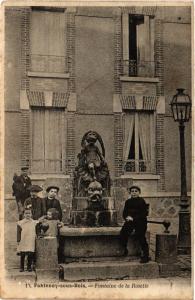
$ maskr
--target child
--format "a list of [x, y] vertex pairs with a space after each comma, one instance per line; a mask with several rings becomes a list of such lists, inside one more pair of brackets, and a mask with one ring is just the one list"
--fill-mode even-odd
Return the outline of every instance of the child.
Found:
[[30, 208], [32, 212], [32, 218], [35, 220], [37, 220], [46, 213], [45, 205], [44, 204], [44, 200], [38, 196], [38, 193], [42, 191], [42, 189], [40, 186], [36, 185], [32, 185], [29, 189], [30, 193], [30, 197], [25, 200], [24, 204], [24, 208]]
[[58, 193], [59, 191], [59, 187], [55, 186], [50, 186], [46, 189], [47, 195], [47, 197], [43, 199], [44, 205], [44, 209], [45, 207], [46, 212], [51, 208], [56, 208], [59, 214], [59, 219], [61, 222], [62, 218], [62, 211], [61, 207], [60, 202], [57, 198]]
[[32, 219], [32, 213], [30, 209], [29, 208], [25, 208], [24, 212], [24, 216], [22, 220], [18, 221], [17, 226], [17, 240], [18, 246], [17, 251], [20, 255], [20, 272], [24, 272], [24, 268], [25, 256], [27, 256], [27, 271], [31, 272], [32, 270], [32, 264], [34, 260], [35, 248], [36, 228], [38, 221]]
[[59, 219], [59, 213], [57, 209], [55, 208], [50, 208], [47, 212], [47, 216], [43, 216], [43, 217], [39, 219], [40, 224], [41, 234], [42, 236], [46, 236], [57, 237], [58, 239], [59, 228], [63, 226], [63, 224]]
[[125, 220], [125, 222], [121, 230], [120, 235], [120, 240], [121, 244], [124, 248], [124, 256], [128, 255], [127, 244], [129, 235], [134, 231], [135, 235], [138, 240], [140, 244], [143, 255], [141, 258], [140, 262], [142, 263], [146, 263], [150, 260], [149, 255], [149, 249], [148, 244], [146, 240], [145, 234], [147, 229], [147, 222], [148, 206], [143, 198], [140, 197], [141, 189], [137, 186], [132, 186], [129, 188], [130, 196], [128, 199], [125, 203], [125, 205], [123, 213], [123, 217]]

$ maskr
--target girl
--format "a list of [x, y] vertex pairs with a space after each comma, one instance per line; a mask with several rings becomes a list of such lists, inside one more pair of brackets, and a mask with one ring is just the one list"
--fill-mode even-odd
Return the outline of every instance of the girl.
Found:
[[24, 266], [25, 258], [27, 255], [27, 271], [31, 272], [32, 270], [32, 263], [34, 262], [35, 250], [35, 249], [36, 227], [38, 223], [38, 221], [32, 219], [32, 213], [30, 209], [29, 208], [25, 208], [24, 212], [24, 216], [22, 220], [18, 221], [17, 226], [17, 241], [18, 245], [17, 252], [19, 253], [20, 257], [20, 272], [24, 272]]

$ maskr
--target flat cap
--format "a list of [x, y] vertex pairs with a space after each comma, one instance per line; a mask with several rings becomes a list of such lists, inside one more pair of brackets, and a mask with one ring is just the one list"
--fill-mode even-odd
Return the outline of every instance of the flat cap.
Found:
[[27, 189], [31, 192], [41, 192], [43, 189], [38, 185], [33, 185], [31, 186]]
[[52, 189], [56, 189], [58, 193], [59, 189], [59, 187], [55, 186], [49, 186], [48, 188], [47, 186], [46, 192], [48, 192]]
[[137, 189], [141, 194], [141, 190], [139, 186], [133, 185], [132, 186], [128, 188], [129, 193], [132, 189]]
[[22, 171], [29, 170], [29, 167], [27, 166], [23, 166], [25, 167], [21, 167], [21, 169]]

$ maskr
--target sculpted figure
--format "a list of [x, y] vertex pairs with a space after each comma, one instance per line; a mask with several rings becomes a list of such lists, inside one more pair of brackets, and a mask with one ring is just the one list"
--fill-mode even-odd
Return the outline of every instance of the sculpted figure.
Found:
[[101, 184], [104, 189], [106, 195], [109, 195], [110, 191], [110, 179], [108, 167], [105, 161], [105, 150], [104, 145], [102, 139], [98, 133], [94, 131], [89, 131], [82, 137], [81, 147], [82, 147], [81, 151], [78, 155], [78, 165], [75, 170], [74, 179], [74, 194], [78, 196], [87, 196], [87, 190], [90, 183], [96, 180], [101, 183]]

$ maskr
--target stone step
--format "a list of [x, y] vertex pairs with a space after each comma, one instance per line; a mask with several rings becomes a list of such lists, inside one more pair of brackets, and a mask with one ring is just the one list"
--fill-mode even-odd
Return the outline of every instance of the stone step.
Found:
[[148, 278], [146, 279], [153, 278], [159, 278], [159, 267], [157, 263], [150, 261], [149, 263], [141, 264], [138, 259], [135, 261], [116, 261], [94, 262], [74, 262], [60, 265], [64, 268], [64, 279], [69, 281], [74, 280], [94, 280], [117, 279], [122, 279], [129, 278], [127, 279]]
[[20, 272], [19, 269], [8, 269], [6, 272], [6, 279], [10, 281], [21, 282], [25, 283], [25, 282], [29, 284], [33, 284], [36, 280], [36, 273], [34, 271], [30, 272], [24, 271], [25, 272]]
[[120, 262], [120, 261], [124, 262], [125, 261], [127, 262], [134, 261], [138, 260], [138, 256], [111, 256], [109, 257], [85, 257], [81, 258], [71, 257], [65, 257], [64, 261], [65, 263], [76, 262], [97, 262], [112, 261], [116, 261]]

